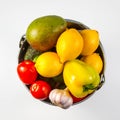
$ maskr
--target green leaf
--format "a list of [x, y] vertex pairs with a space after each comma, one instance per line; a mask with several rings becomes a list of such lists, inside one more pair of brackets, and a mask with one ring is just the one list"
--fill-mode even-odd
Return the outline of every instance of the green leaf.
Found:
[[35, 57], [41, 54], [41, 52], [34, 49], [30, 46], [29, 46], [24, 57], [24, 60], [32, 60], [33, 61]]

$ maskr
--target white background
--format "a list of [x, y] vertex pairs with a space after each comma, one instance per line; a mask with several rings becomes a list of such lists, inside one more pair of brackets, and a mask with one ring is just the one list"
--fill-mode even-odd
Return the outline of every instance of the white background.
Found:
[[[48, 119], [55, 120], [62, 120], [60, 119], [75, 120], [120, 120], [120, 74], [119, 70], [120, 66], [120, 57], [119, 53], [120, 49], [120, 17], [119, 10], [120, 12], [119, 0], [84, 0], [25, 0], [0, 0], [0, 120], [50, 120]], [[48, 105], [37, 100], [32, 97], [24, 86], [19, 79], [16, 72], [18, 52], [19, 52], [19, 43], [20, 37], [24, 34], [29, 23], [34, 19], [38, 17], [46, 15], [50, 15], [51, 14], [58, 15], [67, 18], [76, 20], [81, 22], [94, 29], [98, 30], [100, 34], [100, 39], [103, 45], [105, 51], [106, 61], [106, 68], [105, 73], [106, 81], [103, 87], [98, 91], [90, 98], [86, 101], [77, 105], [73, 106], [66, 110]]]

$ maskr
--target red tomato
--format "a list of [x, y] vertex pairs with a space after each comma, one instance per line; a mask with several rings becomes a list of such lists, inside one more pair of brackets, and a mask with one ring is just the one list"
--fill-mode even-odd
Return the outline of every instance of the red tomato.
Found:
[[35, 82], [30, 86], [30, 91], [33, 97], [34, 97], [41, 100], [46, 100], [44, 99], [48, 98], [49, 94], [51, 90], [51, 86], [46, 82], [42, 80], [39, 80]]
[[84, 99], [85, 98], [77, 98], [74, 96], [72, 96], [74, 104], [75, 103], [80, 102], [80, 101]]
[[74, 96], [70, 93], [71, 96], [73, 100], [73, 103], [76, 103], [82, 101], [85, 97], [82, 98], [78, 98]]
[[17, 72], [19, 77], [23, 83], [28, 84], [32, 84], [36, 79], [38, 74], [34, 66], [34, 62], [33, 62], [29, 60], [26, 60], [22, 61], [22, 62], [18, 64], [17, 68]]

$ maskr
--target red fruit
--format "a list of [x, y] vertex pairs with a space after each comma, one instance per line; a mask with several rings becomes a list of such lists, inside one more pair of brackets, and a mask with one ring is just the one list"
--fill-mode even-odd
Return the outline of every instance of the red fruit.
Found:
[[42, 80], [41, 80], [34, 82], [30, 87], [30, 91], [33, 97], [37, 98], [38, 99], [43, 100], [47, 99], [51, 90], [51, 86], [46, 82]]
[[73, 100], [73, 103], [76, 103], [82, 101], [84, 98], [85, 100], [85, 97], [81, 98], [78, 98], [74, 96], [70, 93], [71, 96]]
[[33, 62], [29, 60], [26, 60], [22, 61], [22, 62], [18, 64], [17, 68], [17, 72], [19, 77], [23, 83], [28, 84], [32, 84], [36, 79], [38, 74], [35, 67], [34, 66], [34, 62]]

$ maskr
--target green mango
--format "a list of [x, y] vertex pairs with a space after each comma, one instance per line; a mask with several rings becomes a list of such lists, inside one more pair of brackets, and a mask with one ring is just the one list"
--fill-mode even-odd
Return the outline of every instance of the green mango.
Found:
[[28, 43], [35, 49], [41, 51], [46, 51], [54, 47], [60, 34], [64, 31], [65, 31], [67, 27], [67, 23], [66, 20], [59, 16], [53, 15], [50, 15], [46, 16], [40, 17], [32, 21], [28, 27], [26, 33], [26, 38]]

